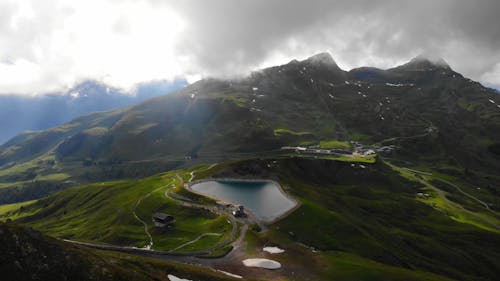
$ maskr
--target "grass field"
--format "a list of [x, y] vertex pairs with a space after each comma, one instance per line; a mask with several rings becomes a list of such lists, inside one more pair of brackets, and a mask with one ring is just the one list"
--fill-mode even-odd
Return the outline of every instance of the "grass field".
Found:
[[323, 141], [320, 141], [319, 146], [324, 149], [334, 149], [332, 148], [341, 149], [346, 149], [350, 147], [350, 145], [348, 142], [335, 140], [327, 140]]
[[285, 155], [283, 156], [285, 156], [309, 159], [326, 160], [346, 162], [371, 164], [376, 163], [377, 159], [377, 155], [373, 154], [369, 155], [358, 155], [354, 156], [348, 155], [331, 155], [311, 154], [289, 153]]
[[[149, 239], [144, 230], [144, 225], [133, 216], [134, 209], [138, 217], [147, 223], [149, 231], [153, 237], [154, 249], [169, 250], [194, 239], [200, 235], [207, 232], [221, 233], [221, 237], [209, 237], [191, 245], [190, 250], [196, 250], [205, 249], [224, 238], [230, 227], [224, 217], [217, 217], [209, 212], [182, 206], [165, 197], [164, 192], [179, 183], [174, 171], [141, 180], [136, 180], [102, 183], [79, 187], [64, 191], [31, 204], [21, 211], [14, 211], [19, 205], [1, 207], [0, 212], [4, 218], [19, 219], [23, 222], [43, 231], [51, 236], [74, 240], [128, 246], [143, 247], [149, 244]], [[174, 227], [166, 229], [156, 229], [153, 225], [151, 217], [154, 212], [163, 212], [174, 214], [176, 221]]]
[[[302, 203], [301, 207], [272, 226], [267, 234], [249, 233], [246, 240], [251, 247], [246, 251], [250, 254], [259, 255], [263, 245], [277, 245], [291, 253], [284, 261], [298, 275], [301, 268], [308, 268], [320, 275], [319, 279], [335, 276], [334, 280], [448, 280], [447, 278], [461, 280], [474, 280], [479, 276], [485, 280], [495, 280], [495, 268], [500, 258], [493, 245], [500, 243], [500, 237], [497, 233], [473, 224], [461, 222], [419, 200], [415, 195], [426, 186], [418, 181], [404, 177], [381, 161], [361, 169], [347, 162], [297, 158], [278, 160], [272, 167], [272, 174]], [[261, 160], [236, 163], [232, 170], [241, 171], [252, 167], [252, 172], [260, 171], [259, 166], [265, 167], [273, 161]], [[296, 249], [297, 243], [308, 246], [304, 251]], [[262, 174], [270, 173], [263, 167]], [[271, 257], [281, 259], [277, 254]], [[316, 254], [310, 249], [318, 249]]]
[[[235, 177], [272, 178], [280, 182], [283, 188], [303, 204], [286, 218], [268, 226], [268, 232], [260, 233], [250, 227], [245, 239], [247, 243], [246, 254], [250, 256], [265, 256], [261, 249], [265, 245], [277, 245], [287, 251], [283, 254], [271, 256], [286, 266], [283, 280], [365, 280], [477, 280], [494, 280], [500, 254], [494, 249], [500, 242], [499, 233], [478, 223], [477, 217], [458, 217], [461, 204], [451, 205], [433, 194], [427, 203], [415, 195], [420, 191], [433, 192], [427, 184], [431, 180], [404, 169], [378, 161], [363, 167], [351, 161], [336, 161], [314, 158], [287, 157], [275, 159], [252, 159], [175, 171], [140, 180], [113, 182], [90, 185], [67, 190], [25, 206], [22, 212], [13, 212], [17, 207], [3, 207], [4, 219], [15, 216], [22, 222], [53, 236], [85, 241], [142, 247], [149, 242], [143, 226], [132, 214], [135, 208], [137, 216], [147, 223], [154, 242], [153, 248], [169, 250], [191, 241], [206, 233], [222, 234], [205, 236], [178, 251], [192, 251], [205, 249], [226, 239], [231, 226], [223, 215], [219, 217], [200, 209], [185, 208], [163, 194], [168, 190], [202, 204], [214, 203], [189, 193], [182, 188], [179, 176], [184, 182], [209, 177]], [[176, 225], [173, 229], [157, 230], [151, 224], [151, 214], [158, 211], [175, 215]], [[229, 249], [223, 248], [211, 255], [216, 256], [224, 254]]]
[[489, 211], [483, 206], [477, 202], [468, 202], [468, 204], [475, 204], [475, 211], [469, 210], [462, 205], [449, 199], [453, 196], [458, 196], [465, 197], [452, 188], [445, 191], [437, 187], [437, 185], [433, 183], [438, 179], [457, 180], [452, 177], [437, 173], [430, 170], [422, 171], [427, 174], [420, 174], [416, 172], [420, 170], [405, 169], [389, 163], [389, 166], [406, 178], [413, 181], [420, 182], [423, 186], [420, 193], [426, 192], [429, 196], [417, 196], [417, 200], [435, 208], [458, 222], [470, 224], [489, 231], [495, 232], [500, 234], [500, 215], [493, 211]]
[[311, 135], [311, 133], [306, 131], [294, 131], [289, 129], [283, 128], [276, 128], [278, 129], [274, 129], [274, 133], [276, 136], [288, 134], [292, 135], [299, 136]]
[[[13, 214], [8, 217], [12, 220], [14, 220], [20, 218], [20, 217], [29, 215], [34, 213], [29, 213], [25, 212], [24, 213], [25, 208], [30, 205], [35, 203], [38, 200], [31, 200], [33, 201], [28, 201], [19, 203], [0, 205], [0, 214], [7, 214], [11, 213]], [[36, 209], [33, 209], [35, 213]], [[1, 219], [0, 219], [1, 222], [3, 220]]]

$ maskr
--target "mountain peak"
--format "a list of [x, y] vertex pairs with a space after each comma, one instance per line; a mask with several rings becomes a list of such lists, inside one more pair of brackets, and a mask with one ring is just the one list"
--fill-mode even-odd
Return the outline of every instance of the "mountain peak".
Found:
[[398, 67], [396, 67], [397, 69], [414, 70], [423, 70], [442, 69], [451, 70], [451, 68], [447, 62], [442, 58], [438, 56], [429, 54], [420, 54], [409, 61], [409, 62]]
[[433, 55], [425, 54], [420, 54], [411, 60], [410, 63], [420, 63], [424, 62], [433, 64], [433, 65], [447, 68], [451, 68], [450, 67], [446, 61], [441, 57]]
[[308, 58], [306, 61], [315, 62], [319, 62], [327, 64], [335, 64], [336, 66], [336, 63], [332, 57], [328, 52], [321, 52], [323, 53], [319, 53]]

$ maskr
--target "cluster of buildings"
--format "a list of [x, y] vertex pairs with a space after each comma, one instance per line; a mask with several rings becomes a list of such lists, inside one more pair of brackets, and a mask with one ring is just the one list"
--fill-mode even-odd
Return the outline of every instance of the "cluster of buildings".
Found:
[[303, 147], [299, 146], [295, 147], [291, 146], [285, 146], [280, 149], [282, 150], [291, 150], [296, 152], [297, 153], [321, 154], [329, 154], [333, 155], [342, 154], [351, 154], [352, 152], [347, 150], [339, 149], [322, 149], [318, 147]]
[[217, 201], [216, 204], [218, 209], [224, 211], [228, 211], [235, 217], [247, 217], [247, 215], [245, 212], [244, 206], [242, 205], [236, 205], [223, 201]]
[[285, 146], [280, 149], [285, 150], [293, 151], [297, 153], [311, 154], [332, 155], [361, 155], [365, 156], [375, 154], [377, 153], [374, 150], [370, 149], [357, 148], [353, 151], [345, 149], [339, 149], [335, 148], [329, 149], [323, 149], [318, 146], [303, 147], [299, 146], [293, 147], [295, 146]]

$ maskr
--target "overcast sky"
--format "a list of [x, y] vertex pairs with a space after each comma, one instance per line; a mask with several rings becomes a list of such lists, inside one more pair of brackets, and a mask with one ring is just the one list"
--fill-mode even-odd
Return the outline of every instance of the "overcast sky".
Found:
[[483, 83], [500, 88], [500, 0], [408, 0], [365, 0], [333, 1], [313, 0], [303, 1], [281, 0], [200, 0], [196, 1], [124, 0], [0, 0], [0, 93], [33, 94], [59, 90], [85, 79], [96, 79], [117, 87], [129, 89], [137, 82], [159, 79], [187, 78], [190, 82], [201, 77], [240, 75], [262, 67], [285, 63], [294, 58], [302, 59], [319, 52], [328, 51], [342, 68], [347, 70], [361, 66], [391, 67], [402, 63], [421, 53], [428, 53], [443, 57], [455, 70]]

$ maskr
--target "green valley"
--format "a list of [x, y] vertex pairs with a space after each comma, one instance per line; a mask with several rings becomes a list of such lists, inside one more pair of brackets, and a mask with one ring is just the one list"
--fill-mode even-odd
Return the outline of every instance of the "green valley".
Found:
[[[0, 146], [0, 221], [6, 243], [11, 243], [16, 235], [28, 239], [35, 250], [59, 256], [69, 253], [80, 263], [93, 264], [100, 259], [99, 266], [124, 280], [170, 280], [169, 273], [190, 280], [419, 280], [494, 281], [500, 273], [500, 195], [498, 187], [500, 167], [500, 94], [453, 71], [445, 62], [437, 63], [418, 57], [403, 65], [391, 69], [359, 68], [343, 71], [328, 54], [322, 53], [304, 60], [264, 69], [238, 79], [205, 79], [192, 84], [175, 93], [157, 97], [129, 107], [81, 116], [64, 125], [44, 131], [21, 134]], [[261, 219], [252, 209], [264, 210], [262, 193], [255, 192], [264, 185], [244, 183], [276, 183], [275, 190], [294, 204], [272, 220]], [[190, 184], [207, 183], [206, 188], [217, 188], [212, 183], [241, 183], [229, 191], [257, 197], [253, 206], [193, 191]], [[23, 253], [23, 245], [13, 245], [8, 259], [20, 259], [16, 251]], [[10, 268], [19, 268], [14, 261], [8, 260]], [[117, 271], [115, 264], [126, 267]]]

